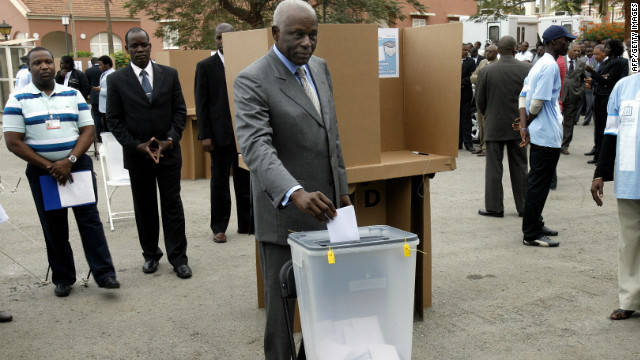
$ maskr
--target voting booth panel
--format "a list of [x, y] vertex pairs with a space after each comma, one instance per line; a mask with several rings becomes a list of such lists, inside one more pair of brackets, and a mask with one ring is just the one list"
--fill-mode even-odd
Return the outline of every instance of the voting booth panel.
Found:
[[186, 105], [187, 111], [187, 116], [185, 128], [180, 143], [182, 154], [183, 164], [181, 172], [181, 178], [193, 180], [200, 178], [210, 178], [210, 158], [209, 154], [203, 151], [200, 141], [198, 139], [198, 128], [195, 109], [194, 84], [196, 65], [200, 61], [212, 55], [210, 50], [170, 50], [166, 51], [153, 52], [152, 56], [156, 61], [156, 63], [172, 67], [178, 70], [178, 75]]

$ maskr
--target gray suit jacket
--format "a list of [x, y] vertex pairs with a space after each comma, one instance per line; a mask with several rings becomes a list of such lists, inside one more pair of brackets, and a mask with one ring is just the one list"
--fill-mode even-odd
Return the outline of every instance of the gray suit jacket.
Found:
[[577, 103], [581, 101], [583, 97], [585, 88], [584, 84], [584, 71], [586, 64], [584, 58], [575, 58], [574, 71], [570, 74], [568, 73], [570, 65], [569, 63], [570, 59], [566, 58], [567, 66], [567, 73], [565, 77], [560, 99], [564, 104], [565, 102], [572, 103]]
[[513, 120], [519, 116], [518, 100], [524, 80], [532, 66], [532, 64], [516, 60], [513, 56], [502, 55], [499, 61], [484, 67], [478, 73], [478, 80], [476, 86], [476, 103], [478, 110], [485, 115], [485, 126], [484, 131], [485, 141], [500, 141], [521, 139], [519, 133], [512, 129]]
[[324, 59], [312, 56], [308, 64], [318, 93], [323, 117], [319, 116], [312, 103], [294, 76], [271, 49], [267, 54], [242, 71], [234, 80], [234, 101], [236, 112], [236, 132], [243, 159], [251, 171], [252, 192], [256, 224], [256, 238], [260, 241], [286, 245], [286, 239], [291, 231], [295, 232], [326, 229], [326, 225], [299, 211], [293, 204], [284, 207], [280, 204], [289, 189], [299, 183], [308, 192], [320, 191], [338, 207], [340, 195], [348, 194], [346, 172], [341, 149], [329, 70]]

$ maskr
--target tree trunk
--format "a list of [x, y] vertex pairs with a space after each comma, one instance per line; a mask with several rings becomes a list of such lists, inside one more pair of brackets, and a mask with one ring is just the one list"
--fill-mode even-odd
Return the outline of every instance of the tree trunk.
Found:
[[108, 41], [108, 53], [112, 55], [115, 51], [114, 52], [113, 38], [111, 21], [109, 4], [109, 0], [104, 0], [105, 2], [105, 12], [107, 29]]

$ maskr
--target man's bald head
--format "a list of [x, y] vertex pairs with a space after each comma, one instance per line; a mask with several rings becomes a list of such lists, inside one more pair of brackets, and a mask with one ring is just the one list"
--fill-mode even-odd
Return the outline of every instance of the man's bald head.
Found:
[[501, 56], [505, 55], [509, 55], [513, 56], [516, 51], [517, 42], [516, 41], [514, 37], [506, 35], [499, 39], [497, 48], [498, 52]]
[[491, 45], [485, 48], [485, 56], [488, 61], [494, 61], [497, 57], [498, 47], [495, 45]]

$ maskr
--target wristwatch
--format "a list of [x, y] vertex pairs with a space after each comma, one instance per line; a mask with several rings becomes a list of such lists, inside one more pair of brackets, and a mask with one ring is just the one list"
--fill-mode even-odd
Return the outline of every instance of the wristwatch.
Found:
[[76, 156], [72, 155], [71, 154], [68, 158], [71, 163], [74, 164], [75, 164], [77, 160]]

